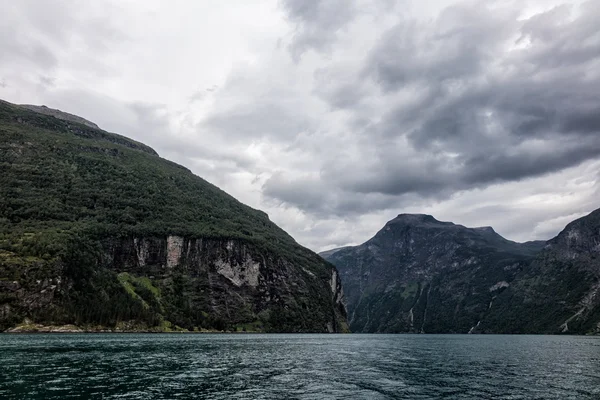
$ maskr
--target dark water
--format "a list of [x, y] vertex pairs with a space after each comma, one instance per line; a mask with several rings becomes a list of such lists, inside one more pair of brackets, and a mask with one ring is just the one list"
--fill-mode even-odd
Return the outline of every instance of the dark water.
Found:
[[600, 338], [552, 336], [402, 335], [211, 335], [178, 334], [150, 335], [144, 334], [66, 335], [0, 335], [0, 399], [58, 399], [81, 398], [116, 399], [163, 399], [186, 398], [221, 399], [464, 399], [600, 399]]

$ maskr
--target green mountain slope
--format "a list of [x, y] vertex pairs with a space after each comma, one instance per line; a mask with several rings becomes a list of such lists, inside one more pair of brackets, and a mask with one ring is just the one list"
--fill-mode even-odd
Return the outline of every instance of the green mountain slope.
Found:
[[26, 318], [44, 324], [75, 324], [85, 326], [125, 326], [131, 329], [161, 329], [175, 325], [187, 329], [246, 329], [276, 331], [342, 331], [346, 329], [340, 283], [334, 267], [309, 250], [299, 245], [287, 234], [270, 221], [265, 213], [246, 206], [183, 167], [159, 157], [154, 150], [140, 143], [49, 112], [42, 114], [5, 102], [0, 102], [0, 330], [19, 324]]

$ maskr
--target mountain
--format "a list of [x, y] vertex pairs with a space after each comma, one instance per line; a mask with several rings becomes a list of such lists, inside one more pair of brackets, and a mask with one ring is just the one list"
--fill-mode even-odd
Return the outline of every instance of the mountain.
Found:
[[504, 318], [519, 318], [507, 308], [506, 315], [497, 315], [487, 323], [486, 316], [496, 311], [495, 302], [529, 267], [533, 258], [544, 246], [544, 242], [530, 242], [522, 244], [506, 240], [490, 227], [469, 228], [449, 222], [442, 222], [429, 215], [417, 214], [401, 214], [387, 223], [372, 239], [361, 245], [321, 253], [337, 267], [341, 276], [347, 303], [351, 331], [362, 332], [394, 332], [463, 333], [477, 331], [513, 331], [503, 327]]
[[0, 331], [18, 326], [23, 329], [73, 324], [86, 330], [156, 330], [187, 329], [313, 332], [338, 332], [347, 330], [341, 286], [336, 269], [313, 252], [297, 244], [288, 234], [271, 222], [265, 213], [248, 207], [183, 167], [160, 157], [150, 147], [122, 136], [101, 130], [93, 123], [60, 111], [29, 106], [17, 106], [0, 100]]

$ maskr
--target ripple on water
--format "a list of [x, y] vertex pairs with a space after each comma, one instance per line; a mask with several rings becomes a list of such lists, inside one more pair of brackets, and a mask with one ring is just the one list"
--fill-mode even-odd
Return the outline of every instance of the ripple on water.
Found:
[[100, 335], [56, 335], [2, 335], [0, 342], [0, 399], [52, 399], [75, 398], [152, 399], [201, 397], [208, 399], [330, 399], [344, 398], [373, 399], [424, 399], [439, 398], [470, 399], [600, 399], [600, 338], [555, 336], [399, 335], [167, 335], [124, 334]]

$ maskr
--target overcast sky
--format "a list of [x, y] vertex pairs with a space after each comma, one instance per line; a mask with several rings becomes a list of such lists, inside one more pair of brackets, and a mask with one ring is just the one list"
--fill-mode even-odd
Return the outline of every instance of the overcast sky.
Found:
[[600, 1], [555, 0], [510, 1], [384, 0], [247, 0], [97, 1], [22, 0], [0, 2], [0, 98], [16, 103], [43, 104], [85, 117], [109, 131], [117, 132], [152, 146], [161, 156], [178, 162], [252, 207], [261, 209], [302, 244], [316, 251], [365, 241], [398, 213], [417, 212], [469, 226], [493, 226], [501, 235], [516, 241], [551, 238], [572, 220], [600, 207]]

